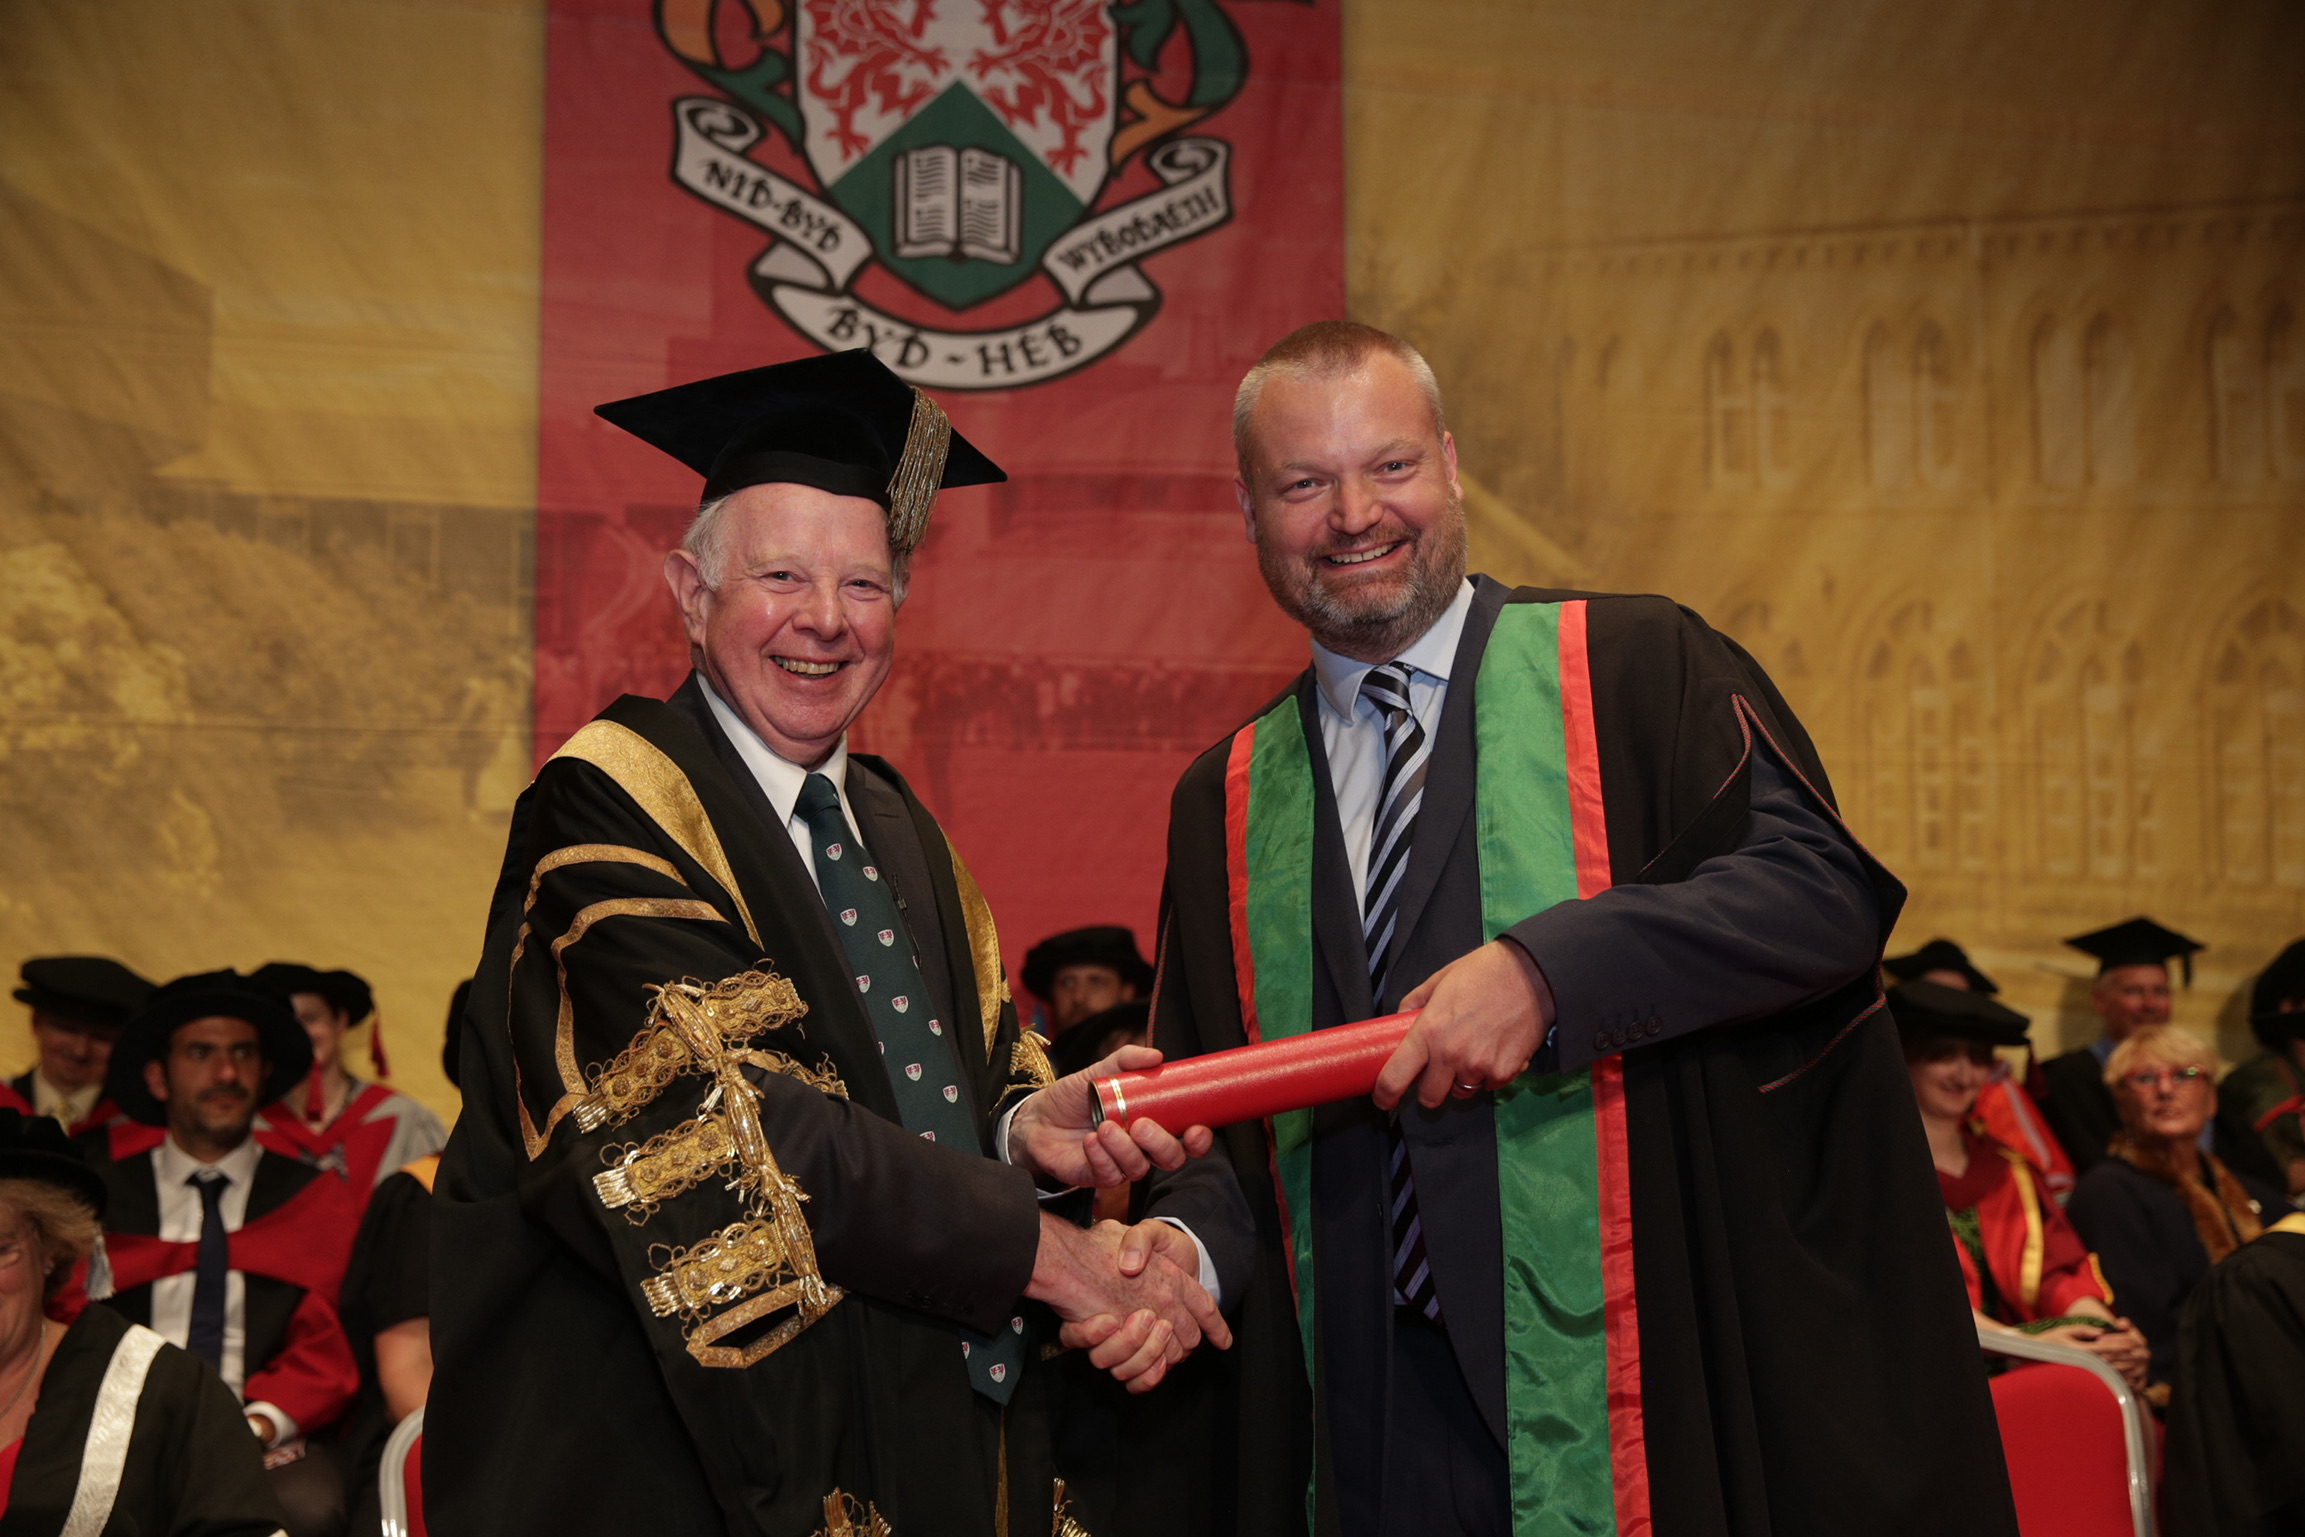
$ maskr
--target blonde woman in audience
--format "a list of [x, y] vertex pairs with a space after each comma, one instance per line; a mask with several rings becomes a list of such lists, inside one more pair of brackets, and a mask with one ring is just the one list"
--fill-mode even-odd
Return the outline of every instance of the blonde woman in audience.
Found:
[[2086, 1349], [2106, 1361], [2137, 1389], [2146, 1386], [2147, 1343], [2113, 1305], [2117, 1294], [2052, 1198], [2043, 1169], [1993, 1136], [1977, 1113], [1980, 1092], [1991, 1082], [1998, 1048], [2025, 1045], [2028, 1020], [1979, 993], [1915, 979], [1890, 989], [1888, 994], [1946, 1210], [1950, 1234], [1979, 1327], [2010, 1329]]
[[96, 1243], [106, 1190], [53, 1121], [0, 1108], [0, 1509], [10, 1534], [83, 1533], [110, 1537], [277, 1537], [284, 1521], [235, 1396], [203, 1362], [101, 1305], [89, 1305], [69, 1324], [59, 1319], [71, 1274]]
[[2267, 1220], [2288, 1210], [2282, 1194], [2246, 1175], [2238, 1175], [2201, 1147], [2201, 1133], [2216, 1109], [2214, 1053], [2202, 1039], [2181, 1028], [2164, 1025], [2141, 1028], [2115, 1046], [2103, 1073], [2122, 1123], [2105, 1161], [2083, 1175], [2066, 1210], [2082, 1237], [2099, 1257], [2116, 1295], [2151, 1343], [2150, 1398], [2162, 1406], [2175, 1373], [2179, 1313], [2188, 1295], [2211, 1265], [2260, 1235]]

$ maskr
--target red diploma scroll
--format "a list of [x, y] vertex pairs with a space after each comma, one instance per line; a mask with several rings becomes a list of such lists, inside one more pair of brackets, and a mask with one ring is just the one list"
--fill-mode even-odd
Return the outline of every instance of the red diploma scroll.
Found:
[[1407, 1012], [1209, 1054], [1153, 1068], [1094, 1079], [1094, 1118], [1126, 1125], [1135, 1120], [1148, 1119], [1175, 1134], [1195, 1125], [1220, 1126], [1367, 1095], [1417, 1015]]

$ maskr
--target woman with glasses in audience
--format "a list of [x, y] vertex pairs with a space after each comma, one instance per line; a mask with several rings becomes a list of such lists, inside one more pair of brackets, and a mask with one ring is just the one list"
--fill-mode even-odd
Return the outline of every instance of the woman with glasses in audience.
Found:
[[2188, 1295], [2213, 1263], [2255, 1238], [2289, 1208], [2281, 1193], [2249, 1176], [2234, 1173], [2208, 1151], [2204, 1131], [2216, 1111], [2215, 1056], [2207, 1043], [2184, 1029], [2166, 1025], [2141, 1028], [2115, 1046], [2103, 1073], [2122, 1123], [2105, 1160], [2082, 1176], [2066, 1209], [2077, 1230], [2099, 1257], [2124, 1311], [2135, 1319], [2151, 1344], [2149, 1400], [2164, 1407], [2176, 1368], [2179, 1314]]
[[284, 1519], [235, 1396], [203, 1361], [99, 1304], [65, 1321], [80, 1299], [69, 1278], [96, 1246], [107, 1187], [82, 1160], [55, 1121], [0, 1108], [0, 1512], [0, 1530], [29, 1537], [68, 1533], [99, 1537], [279, 1537]]
[[2085, 1349], [2101, 1357], [2136, 1388], [2144, 1388], [2148, 1354], [2145, 1339], [2112, 1307], [2114, 1297], [2099, 1267], [2053, 1200], [2043, 1170], [1987, 1132], [1976, 1111], [1980, 1092], [1991, 1079], [1997, 1048], [2024, 1045], [2028, 1020], [1982, 994], [1915, 979], [1890, 989], [1888, 996], [1937, 1174], [1954, 1246], [1980, 1328], [2007, 1328]]

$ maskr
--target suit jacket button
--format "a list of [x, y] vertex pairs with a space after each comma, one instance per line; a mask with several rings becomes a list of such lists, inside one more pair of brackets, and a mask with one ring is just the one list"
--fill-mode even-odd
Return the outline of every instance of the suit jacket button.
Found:
[[1608, 1031], [1602, 1030], [1596, 1034], [1594, 1042], [1596, 1051], [1608, 1052], [1611, 1045], [1611, 1038]]
[[1662, 1031], [1661, 1017], [1652, 1014], [1647, 1025], [1647, 1035], [1654, 1036]]

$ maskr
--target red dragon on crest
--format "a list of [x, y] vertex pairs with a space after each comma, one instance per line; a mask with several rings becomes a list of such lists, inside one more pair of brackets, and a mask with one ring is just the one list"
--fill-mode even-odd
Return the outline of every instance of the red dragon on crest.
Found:
[[843, 157], [855, 157], [870, 148], [871, 141], [854, 129], [855, 115], [875, 96], [882, 112], [908, 116], [936, 94], [932, 81], [907, 80], [895, 66], [908, 64], [935, 78], [949, 69], [943, 51], [918, 42], [934, 16], [936, 0], [914, 0], [909, 27], [896, 18], [897, 7], [880, 0], [805, 0], [810, 21], [823, 45], [811, 64], [807, 89], [831, 108], [837, 120], [831, 134]]
[[968, 63], [981, 82], [1004, 70], [1018, 78], [1014, 89], [988, 85], [981, 93], [1011, 126], [1037, 124], [1042, 110], [1063, 134], [1062, 144], [1046, 155], [1052, 167], [1061, 173], [1073, 170], [1087, 150], [1079, 141], [1084, 128], [1102, 118], [1108, 110], [1104, 75], [1093, 67], [1101, 61], [1111, 27], [1103, 0], [981, 0], [984, 18], [997, 47], [978, 51]]

